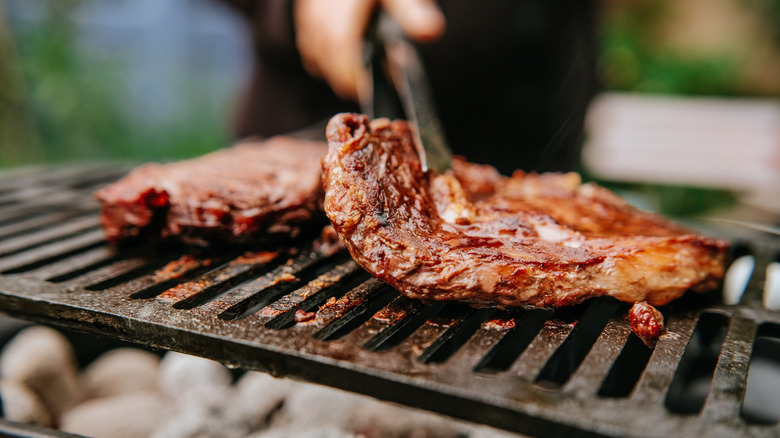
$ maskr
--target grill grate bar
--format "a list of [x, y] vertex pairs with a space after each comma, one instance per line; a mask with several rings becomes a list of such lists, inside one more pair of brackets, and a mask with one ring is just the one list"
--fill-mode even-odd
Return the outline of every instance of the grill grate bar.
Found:
[[46, 215], [51, 213], [51, 209], [46, 208], [42, 208], [39, 206], [26, 206], [28, 207], [23, 207], [11, 209], [6, 209], [0, 208], [0, 226], [5, 226], [14, 225], [20, 222], [33, 219], [39, 216]]
[[[398, 298], [398, 294], [390, 288], [381, 285], [368, 296], [368, 300], [362, 303], [368, 305], [357, 305], [353, 303], [349, 308], [340, 309], [335, 312], [328, 313], [322, 320], [319, 313], [315, 319], [318, 323], [309, 327], [313, 338], [333, 348], [341, 348], [345, 346], [354, 352], [358, 351], [367, 356], [374, 356], [373, 360], [384, 360], [401, 361], [400, 356], [396, 356], [396, 351], [386, 350], [379, 354], [360, 346], [363, 346], [380, 331], [387, 327], [387, 321], [383, 321], [380, 316], [394, 300]], [[348, 294], [359, 296], [364, 292], [366, 287], [371, 288], [373, 279], [369, 279], [352, 289]], [[345, 298], [346, 294], [331, 301], [334, 305], [339, 306], [339, 301]], [[417, 362], [410, 358], [402, 358], [404, 362]], [[327, 309], [328, 303], [322, 305], [322, 309]]]
[[261, 252], [250, 254], [235, 258], [203, 275], [186, 282], [181, 283], [172, 288], [161, 293], [156, 299], [166, 302], [172, 303], [174, 308], [181, 309], [190, 309], [202, 305], [228, 289], [243, 283], [255, 276], [270, 264], [279, 259], [279, 253], [275, 251]]
[[97, 269], [101, 266], [108, 264], [119, 259], [111, 249], [103, 245], [100, 245], [93, 248], [66, 258], [32, 269], [24, 271], [26, 277], [35, 279], [48, 281], [56, 283], [67, 281]]
[[763, 299], [763, 288], [766, 278], [766, 269], [768, 264], [772, 262], [774, 258], [772, 253], [773, 252], [759, 249], [753, 253], [755, 260], [754, 268], [741, 299], [740, 303], [748, 304], [753, 303], [762, 303]]
[[555, 319], [550, 319], [545, 324], [525, 350], [514, 362], [507, 372], [516, 376], [530, 382], [535, 381], [542, 368], [547, 361], [561, 345], [569, 335], [574, 327], [574, 323]]
[[126, 174], [126, 171], [118, 171], [115, 169], [103, 169], [80, 177], [76, 179], [69, 180], [67, 184], [71, 189], [82, 191], [90, 193], [110, 183], [115, 181]]
[[668, 317], [666, 323], [667, 331], [676, 334], [672, 337], [668, 336], [660, 338], [654, 349], [646, 368], [633, 393], [632, 398], [645, 400], [652, 405], [661, 405], [667, 390], [674, 376], [679, 361], [689, 341], [698, 320], [698, 315], [689, 314], [685, 315], [673, 315]]
[[438, 303], [427, 306], [422, 305], [419, 301], [412, 300], [404, 296], [399, 296], [383, 309], [383, 313], [378, 318], [374, 318], [377, 334], [365, 343], [364, 348], [376, 351], [382, 350], [396, 346], [405, 339], [430, 318], [436, 316], [447, 303]]
[[336, 298], [342, 292], [351, 290], [367, 280], [368, 276], [354, 261], [350, 260], [336, 266], [329, 272], [321, 275], [304, 286], [285, 296], [268, 306], [269, 311], [282, 312], [266, 324], [268, 328], [280, 330], [289, 328], [296, 324], [297, 312], [311, 312], [316, 310], [330, 298]]
[[79, 235], [88, 230], [97, 230], [103, 232], [99, 228], [99, 221], [95, 216], [81, 218], [63, 223], [56, 227], [47, 229], [36, 233], [27, 234], [5, 240], [2, 251], [0, 251], [0, 258], [6, 257], [41, 246], [45, 245]]
[[647, 346], [639, 337], [632, 333], [628, 335], [627, 339], [620, 353], [613, 362], [608, 373], [603, 380], [598, 392], [598, 396], [602, 397], [619, 398], [626, 398], [631, 394], [644, 371], [651, 356], [653, 349]]
[[553, 354], [545, 364], [536, 379], [537, 384], [549, 389], [558, 388], [565, 384], [590, 351], [604, 329], [619, 306], [619, 302], [606, 298], [599, 298], [590, 302], [586, 311], [578, 321], [564, 342]]
[[174, 262], [174, 268], [167, 267], [160, 271], [157, 271], [148, 278], [152, 283], [147, 286], [142, 288], [131, 295], [132, 299], [149, 299], [154, 298], [167, 304], [175, 300], [170, 300], [161, 298], [162, 295], [170, 292], [180, 285], [193, 281], [199, 277], [221, 270], [232, 259], [236, 257], [236, 253], [229, 253], [214, 257], [206, 257], [195, 260], [188, 259], [182, 262], [181, 259]]
[[98, 229], [87, 229], [86, 232], [69, 235], [45, 244], [28, 249], [22, 252], [15, 253], [11, 258], [0, 259], [0, 273], [5, 274], [17, 273], [38, 268], [62, 259], [70, 257], [97, 247], [105, 245], [104, 234], [102, 230]]
[[421, 362], [426, 363], [436, 362], [437, 363], [444, 362], [462, 346], [482, 325], [486, 321], [497, 311], [493, 308], [485, 308], [481, 309], [469, 309], [465, 315], [454, 322], [454, 324], [445, 332], [437, 338], [435, 342], [424, 351], [418, 358]]
[[397, 292], [387, 286], [372, 279], [349, 291], [341, 298], [334, 302], [335, 306], [326, 306], [323, 315], [325, 321], [333, 320], [313, 336], [316, 340], [331, 340], [340, 338], [361, 325], [397, 296]]
[[73, 181], [78, 181], [86, 175], [98, 174], [104, 172], [112, 172], [118, 176], [126, 172], [124, 166], [119, 167], [115, 165], [91, 164], [82, 164], [82, 165], [70, 167], [52, 166], [46, 166], [38, 168], [19, 169], [8, 172], [4, 171], [5, 178], [0, 179], [0, 187], [9, 190], [18, 190], [21, 188], [32, 186], [48, 186], [54, 188], [60, 188], [67, 185]]
[[96, 210], [66, 210], [68, 211], [59, 212], [52, 214], [47, 214], [29, 219], [21, 222], [11, 223], [7, 225], [0, 225], [0, 239], [6, 239], [19, 235], [39, 231], [47, 227], [58, 226], [60, 222], [89, 215], [94, 216]]
[[475, 367], [475, 371], [491, 374], [509, 369], [512, 364], [526, 349], [544, 326], [546, 322], [552, 315], [552, 311], [541, 309], [528, 310], [512, 312], [514, 324], [482, 359]]
[[448, 369], [453, 367], [461, 371], [457, 374], [471, 374], [488, 353], [505, 335], [509, 329], [491, 324], [491, 318], [496, 315], [494, 314], [487, 317], [485, 321], [478, 328], [473, 335], [467, 338], [463, 343], [444, 363]]
[[217, 299], [212, 301], [213, 308], [226, 309], [219, 317], [223, 319], [230, 320], [245, 317], [259, 310], [301, 286], [306, 282], [305, 278], [309, 276], [314, 277], [318, 275], [314, 270], [330, 260], [327, 255], [304, 251], [302, 254], [275, 268], [256, 280], [227, 291]]
[[0, 182], [0, 187], [6, 188], [0, 195], [0, 200], [23, 202], [45, 198], [57, 198], [58, 196], [77, 197], [90, 201], [91, 192], [111, 181], [115, 180], [127, 172], [123, 170], [117, 170], [114, 166], [108, 168], [98, 167], [84, 171], [83, 173], [55, 172], [50, 176], [45, 178], [23, 178], [19, 180]]
[[29, 199], [33, 199], [52, 193], [53, 188], [39, 187], [27, 187], [7, 193], [0, 196], [0, 206], [5, 207], [20, 203]]
[[567, 393], [578, 393], [584, 397], [593, 397], [597, 393], [609, 370], [610, 365], [614, 363], [624, 346], [631, 332], [630, 326], [625, 320], [613, 318], [609, 321], [591, 350], [569, 380], [561, 390]]
[[92, 177], [86, 177], [76, 181], [65, 181], [58, 185], [53, 186], [33, 184], [27, 186], [19, 187], [14, 190], [10, 190], [0, 194], [0, 205], [5, 206], [17, 204], [24, 204], [48, 198], [53, 201], [56, 201], [63, 205], [63, 198], [80, 198], [91, 201], [83, 198], [87, 197], [95, 190], [107, 182], [117, 179], [121, 175], [113, 170], [109, 173]]
[[18, 223], [33, 220], [38, 217], [69, 210], [71, 208], [62, 208], [62, 206], [57, 204], [46, 205], [34, 204], [28, 204], [21, 206], [16, 206], [12, 208], [4, 208], [0, 207], [0, 226], [14, 225]]
[[45, 271], [34, 275], [51, 274], [45, 280], [54, 283], [68, 282], [69, 285], [86, 287], [100, 283], [108, 279], [127, 274], [128, 271], [139, 269], [143, 267], [157, 264], [161, 265], [159, 260], [165, 258], [168, 262], [174, 257], [183, 255], [179, 248], [168, 248], [151, 251], [147, 248], [136, 246], [124, 248], [120, 251], [110, 247], [102, 247], [94, 250], [48, 266]]
[[[94, 264], [91, 269], [72, 278], [64, 277], [68, 285], [84, 287], [88, 290], [102, 290], [109, 289], [151, 273], [155, 270], [161, 268], [174, 260], [183, 256], [183, 252], [176, 248], [169, 248], [164, 250], [156, 251], [137, 252], [136, 248], [116, 257], [112, 256]], [[51, 280], [57, 283], [56, 278]]]
[[713, 377], [711, 389], [705, 404], [702, 416], [708, 420], [717, 421], [723, 421], [739, 417], [747, 385], [747, 375], [754, 342], [758, 328], [758, 326], [754, 321], [742, 318], [732, 318], [728, 331], [724, 340], [716, 369]]
[[[153, 262], [141, 264], [138, 268], [119, 273], [110, 268], [111, 273], [104, 279], [96, 283], [85, 286], [86, 290], [101, 291], [116, 291], [130, 296], [154, 286], [161, 282], [177, 278], [197, 267], [211, 264], [213, 260], [190, 254], [184, 254], [177, 252], [164, 255]], [[138, 263], [141, 261], [130, 259], [130, 263]]]
[[424, 321], [421, 325], [393, 348], [392, 351], [404, 357], [408, 357], [416, 362], [421, 366], [425, 365], [419, 358], [438, 338], [448, 330], [453, 321], [443, 316], [452, 305], [444, 303], [440, 308], [434, 310], [431, 316]]

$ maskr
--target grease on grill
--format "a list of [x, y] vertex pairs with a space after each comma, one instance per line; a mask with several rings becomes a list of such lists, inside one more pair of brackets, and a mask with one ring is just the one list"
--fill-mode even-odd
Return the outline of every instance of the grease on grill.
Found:
[[168, 263], [163, 268], [156, 270], [152, 277], [155, 282], [162, 282], [182, 277], [184, 275], [193, 269], [200, 267], [208, 266], [213, 262], [209, 259], [203, 259], [197, 258], [191, 254], [188, 254]]
[[515, 317], [507, 315], [499, 315], [486, 321], [483, 326], [488, 329], [505, 330], [511, 329], [516, 327], [517, 323], [517, 319]]
[[258, 315], [264, 317], [276, 317], [286, 312], [283, 310], [278, 309], [272, 306], [268, 306], [261, 309], [258, 313]]
[[265, 264], [270, 262], [279, 256], [279, 251], [258, 251], [254, 252], [247, 252], [242, 255], [234, 260], [230, 265], [249, 264]]
[[211, 278], [207, 279], [201, 278], [195, 281], [186, 282], [178, 285], [166, 290], [157, 297], [158, 300], [169, 302], [178, 302], [193, 297], [198, 294], [203, 292], [214, 285], [214, 281], [219, 282], [228, 280], [231, 276], [226, 272], [222, 272], [212, 279]]
[[406, 317], [409, 313], [408, 309], [397, 308], [397, 307], [386, 306], [377, 312], [373, 317], [375, 320], [391, 324], [394, 324]]
[[363, 301], [361, 300], [355, 300], [346, 295], [338, 298], [334, 297], [330, 297], [327, 301], [320, 306], [320, 311], [325, 311], [330, 312], [340, 318], [346, 311]]
[[299, 306], [303, 305], [306, 301], [330, 287], [335, 285], [344, 280], [345, 274], [341, 272], [335, 272], [338, 267], [332, 271], [321, 275], [302, 287], [290, 294], [284, 296], [260, 311], [263, 316], [277, 316], [281, 314], [292, 310]]
[[313, 321], [317, 315], [316, 312], [310, 312], [302, 310], [296, 310], [294, 318], [296, 323], [303, 323], [311, 321]]
[[[168, 302], [182, 302], [210, 290], [215, 294], [226, 289], [236, 283], [241, 282], [252, 275], [253, 269], [261, 267], [275, 260], [279, 255], [279, 251], [259, 251], [255, 252], [247, 252], [231, 261], [211, 274], [201, 276], [195, 280], [186, 282], [175, 286], [161, 293], [156, 299]], [[205, 296], [200, 300], [205, 301], [210, 298]]]
[[[281, 284], [298, 282], [300, 279], [294, 275], [288, 272], [283, 272], [264, 285], [262, 290], [266, 290], [273, 287]], [[265, 306], [257, 312], [261, 316], [266, 316], [273, 317], [285, 312], [287, 309], [279, 309], [272, 306]], [[254, 279], [254, 283], [261, 283], [265, 280], [263, 278]]]

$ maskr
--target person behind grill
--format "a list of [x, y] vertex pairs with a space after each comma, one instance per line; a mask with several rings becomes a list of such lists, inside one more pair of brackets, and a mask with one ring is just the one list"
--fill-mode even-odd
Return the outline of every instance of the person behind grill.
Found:
[[362, 64], [363, 37], [375, 8], [383, 8], [419, 46], [448, 143], [454, 152], [474, 162], [493, 164], [505, 175], [517, 169], [542, 171], [575, 169], [579, 160], [585, 110], [595, 88], [594, 2], [590, 0], [571, 2], [560, 0], [540, 0], [475, 2], [471, 0], [448, 0], [438, 4], [431, 0], [225, 0], [249, 19], [257, 62], [249, 88], [240, 106], [235, 128], [235, 136], [269, 136], [296, 131], [326, 119], [339, 112], [359, 112], [357, 97], [365, 83], [366, 74]]

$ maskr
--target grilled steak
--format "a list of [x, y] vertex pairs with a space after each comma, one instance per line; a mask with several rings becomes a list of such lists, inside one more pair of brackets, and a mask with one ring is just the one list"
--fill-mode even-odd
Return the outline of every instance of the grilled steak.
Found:
[[322, 192], [320, 181], [320, 161], [326, 150], [324, 143], [279, 137], [262, 142], [247, 142], [194, 159], [168, 164], [146, 164], [131, 171], [129, 175], [94, 194], [102, 204], [101, 221], [109, 241], [116, 242], [140, 236], [163, 237], [176, 236], [193, 243], [238, 242], [258, 241], [276, 237], [293, 237], [300, 233], [301, 227], [324, 218], [321, 212]]
[[477, 306], [511, 307], [525, 305], [553, 307], [574, 305], [594, 296], [610, 296], [629, 303], [645, 301], [652, 305], [663, 305], [681, 296], [688, 289], [703, 291], [715, 286], [724, 273], [724, 253], [728, 243], [691, 232], [656, 215], [636, 210], [610, 191], [593, 184], [582, 184], [577, 174], [527, 174], [519, 171], [507, 178], [490, 168], [459, 161], [445, 174], [423, 172], [408, 125], [401, 121], [375, 120], [371, 122], [364, 116], [342, 113], [332, 118], [326, 130], [330, 149], [323, 161], [324, 209], [343, 243], [361, 266], [410, 297], [425, 301], [458, 300]]

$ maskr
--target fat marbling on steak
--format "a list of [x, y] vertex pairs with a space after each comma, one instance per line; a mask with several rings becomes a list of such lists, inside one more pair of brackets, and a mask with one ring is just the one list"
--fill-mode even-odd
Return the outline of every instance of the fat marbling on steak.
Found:
[[193, 243], [245, 242], [260, 241], [276, 237], [294, 237], [307, 225], [324, 219], [321, 208], [322, 190], [320, 179], [320, 161], [327, 148], [323, 142], [301, 140], [288, 137], [276, 137], [263, 141], [249, 141], [193, 159], [166, 164], [149, 163], [132, 170], [127, 176], [97, 192], [95, 196], [102, 204], [101, 219], [108, 241], [118, 242], [141, 236], [152, 237], [178, 237]]
[[457, 160], [446, 174], [423, 172], [407, 122], [379, 119], [370, 122], [364, 115], [340, 114], [331, 119], [327, 129], [329, 149], [323, 161], [324, 209], [340, 238], [359, 265], [408, 296], [425, 301], [458, 300], [477, 306], [515, 307], [525, 305], [555, 307], [574, 305], [592, 297], [609, 296], [630, 303], [645, 301], [651, 305], [663, 305], [681, 296], [687, 289], [702, 291], [713, 288], [723, 276], [726, 242], [691, 232], [654, 214], [639, 211], [608, 190], [593, 184], [583, 184], [576, 173], [527, 174], [519, 171], [507, 178], [490, 167]]

